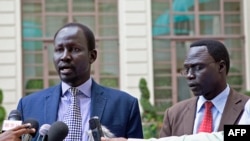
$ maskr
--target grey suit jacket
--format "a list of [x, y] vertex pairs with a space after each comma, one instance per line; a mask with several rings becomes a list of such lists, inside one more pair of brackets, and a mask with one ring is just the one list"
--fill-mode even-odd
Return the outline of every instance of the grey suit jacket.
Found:
[[[174, 105], [165, 111], [165, 117], [164, 115], [163, 125], [160, 132], [160, 137], [175, 136], [180, 136], [186, 134], [193, 134], [194, 123], [196, 110], [196, 106], [198, 98], [199, 97], [194, 97], [180, 102]], [[230, 87], [230, 92], [223, 112], [218, 130], [219, 131], [223, 131], [224, 125], [227, 124], [237, 124], [239, 121], [244, 110], [244, 106], [247, 101], [250, 97], [239, 93], [234, 90]]]

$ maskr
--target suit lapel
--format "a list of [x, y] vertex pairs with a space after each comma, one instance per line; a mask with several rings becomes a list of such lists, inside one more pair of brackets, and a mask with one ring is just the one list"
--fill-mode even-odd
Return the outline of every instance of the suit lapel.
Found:
[[[193, 134], [194, 123], [196, 111], [197, 99], [197, 97], [193, 97], [185, 109], [185, 117], [183, 118], [186, 118], [182, 121], [184, 121], [183, 126], [184, 124], [183, 129], [184, 127], [184, 133], [191, 134]], [[190, 128], [191, 127], [193, 128]]]
[[237, 121], [239, 121], [238, 117], [241, 117], [238, 115], [242, 114], [244, 105], [244, 101], [243, 103], [241, 97], [237, 96], [239, 95], [235, 93], [231, 90], [233, 89], [230, 89], [230, 93], [226, 102], [226, 103], [222, 116], [221, 121], [219, 127], [219, 131], [224, 129], [224, 125], [227, 124], [237, 124]]
[[61, 91], [61, 85], [58, 85], [54, 87], [53, 90], [50, 91], [50, 93], [46, 93], [48, 94], [44, 97], [45, 99], [45, 121], [46, 123], [50, 123], [50, 124], [56, 121], [57, 120], [57, 116], [60, 99], [60, 96], [62, 92]]
[[107, 100], [106, 96], [104, 95], [104, 91], [102, 87], [100, 86], [93, 80], [92, 82], [91, 95], [91, 117], [94, 116], [98, 116], [100, 120], [102, 117], [103, 113]]

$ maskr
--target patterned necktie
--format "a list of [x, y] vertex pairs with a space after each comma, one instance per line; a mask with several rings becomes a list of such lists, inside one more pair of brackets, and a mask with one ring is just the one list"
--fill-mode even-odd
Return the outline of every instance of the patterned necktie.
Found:
[[79, 104], [77, 102], [77, 93], [80, 91], [76, 88], [73, 87], [69, 89], [69, 90], [72, 95], [71, 96], [71, 103], [67, 114], [64, 120], [67, 125], [68, 125], [69, 131], [68, 135], [65, 140], [66, 141], [81, 141], [82, 139], [82, 122], [80, 108]]
[[213, 103], [209, 101], [208, 100], [205, 104], [205, 113], [203, 119], [199, 128], [198, 132], [209, 132], [209, 133], [213, 131], [212, 128], [213, 119], [211, 110], [213, 106]]

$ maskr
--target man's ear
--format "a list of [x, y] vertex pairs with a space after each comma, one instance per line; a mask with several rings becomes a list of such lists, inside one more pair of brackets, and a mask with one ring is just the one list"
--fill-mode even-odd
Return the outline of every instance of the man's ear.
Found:
[[91, 64], [95, 61], [97, 57], [97, 53], [96, 49], [89, 51], [89, 60], [90, 62], [89, 63]]
[[226, 64], [224, 60], [221, 60], [219, 63], [219, 71], [221, 72], [225, 71], [226, 73]]

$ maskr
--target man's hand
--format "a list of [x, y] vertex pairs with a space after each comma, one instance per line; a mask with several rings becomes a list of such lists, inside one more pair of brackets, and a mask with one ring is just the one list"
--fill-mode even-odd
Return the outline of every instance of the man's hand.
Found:
[[[109, 138], [101, 137], [101, 141], [127, 141], [127, 139], [125, 138], [120, 138], [122, 137], [118, 138]], [[1, 140], [0, 139], [0, 141], [1, 141]]]
[[21, 138], [20, 137], [24, 134], [26, 134], [35, 133], [35, 129], [34, 128], [30, 128], [31, 126], [31, 124], [29, 123], [25, 124], [24, 124], [16, 127], [10, 130], [5, 131], [4, 133], [0, 134], [0, 141], [21, 141]]

